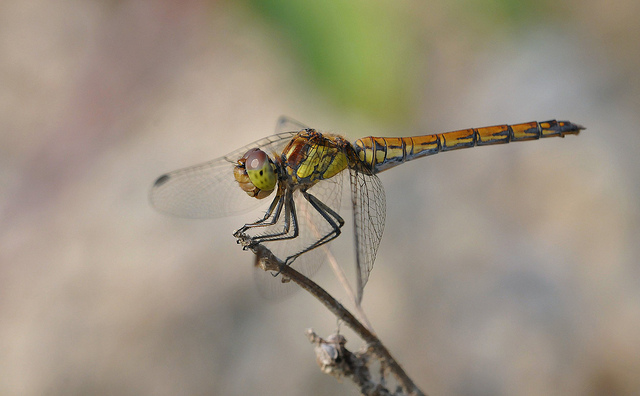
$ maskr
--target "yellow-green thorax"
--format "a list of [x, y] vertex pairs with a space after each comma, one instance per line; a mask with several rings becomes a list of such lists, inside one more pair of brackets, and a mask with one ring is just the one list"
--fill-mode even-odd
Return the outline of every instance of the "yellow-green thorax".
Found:
[[337, 135], [321, 134], [313, 130], [305, 130], [296, 135], [283, 151], [283, 157], [287, 174], [293, 181], [299, 184], [314, 184], [321, 180], [330, 178], [347, 168], [349, 162], [345, 148], [346, 146], [351, 147], [349, 142]]

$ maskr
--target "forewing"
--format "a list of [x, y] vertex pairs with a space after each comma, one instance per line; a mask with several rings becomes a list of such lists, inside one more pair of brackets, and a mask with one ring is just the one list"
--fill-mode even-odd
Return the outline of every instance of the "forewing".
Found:
[[378, 247], [383, 234], [386, 212], [385, 194], [381, 181], [377, 176], [370, 173], [365, 169], [359, 170], [350, 168], [351, 194], [351, 199], [353, 207], [354, 231], [356, 255], [357, 299], [357, 304], [361, 302], [364, 287], [368, 281], [369, 275], [373, 267]]
[[286, 145], [297, 132], [290, 131], [270, 136], [243, 147], [223, 157], [201, 164], [178, 170], [160, 176], [153, 185], [150, 192], [150, 202], [158, 211], [175, 216], [189, 218], [213, 218], [242, 213], [269, 200], [268, 198], [261, 200], [248, 196], [238, 185], [233, 174], [233, 169], [238, 160], [251, 148], [259, 148], [267, 153], [272, 158], [279, 156]]
[[275, 130], [276, 133], [285, 132], [300, 131], [308, 128], [307, 126], [289, 117], [285, 116], [280, 116], [277, 122]]

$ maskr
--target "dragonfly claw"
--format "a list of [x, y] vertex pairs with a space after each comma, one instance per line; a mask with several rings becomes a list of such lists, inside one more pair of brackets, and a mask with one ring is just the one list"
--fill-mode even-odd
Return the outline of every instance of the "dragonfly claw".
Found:
[[292, 256], [290, 256], [285, 260], [284, 265], [290, 266], [295, 260], [298, 256], [296, 255]]
[[[295, 260], [296, 256], [291, 256], [287, 258], [282, 265], [289, 266]], [[270, 274], [274, 277], [278, 277], [276, 276], [280, 275], [281, 271], [274, 272], [273, 272]], [[287, 279], [288, 280], [283, 279], [282, 282], [284, 283], [290, 281]]]
[[250, 248], [256, 244], [251, 236], [239, 231], [236, 231], [233, 236], [237, 238], [236, 243], [242, 245], [244, 251]]

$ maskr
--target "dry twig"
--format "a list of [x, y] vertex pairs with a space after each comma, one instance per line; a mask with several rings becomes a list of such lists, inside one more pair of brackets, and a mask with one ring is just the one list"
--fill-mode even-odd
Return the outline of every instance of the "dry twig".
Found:
[[[405, 394], [419, 396], [424, 394], [415, 384], [393, 357], [380, 340], [351, 313], [326, 291], [314, 282], [291, 267], [286, 265], [267, 248], [260, 244], [255, 244], [249, 235], [238, 235], [238, 242], [246, 249], [252, 250], [256, 255], [256, 266], [263, 270], [277, 272], [283, 277], [283, 281], [289, 280], [294, 282], [315, 297], [337, 317], [354, 331], [366, 342], [368, 350], [379, 359], [381, 365], [389, 370], [399, 382]], [[346, 367], [340, 360], [333, 366], [327, 365], [330, 369], [324, 369], [335, 375], [341, 369], [343, 374], [354, 381], [365, 395], [398, 395], [399, 393], [389, 391], [381, 384], [371, 384], [369, 370], [361, 370], [363, 356], [356, 356], [344, 348], [344, 338], [330, 341], [322, 340], [314, 335], [312, 342], [322, 349], [320, 353], [326, 355], [320, 357], [323, 361], [334, 356], [334, 360], [350, 356], [357, 357], [361, 360], [349, 360], [354, 365]]]

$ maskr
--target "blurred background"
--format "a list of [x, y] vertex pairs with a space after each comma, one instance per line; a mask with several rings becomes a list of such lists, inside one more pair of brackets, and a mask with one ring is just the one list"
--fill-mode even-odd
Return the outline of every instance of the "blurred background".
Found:
[[[336, 320], [302, 291], [279, 303], [266, 300], [255, 290], [251, 254], [237, 247], [231, 232], [260, 213], [208, 221], [190, 221], [162, 216], [148, 205], [148, 189], [161, 173], [216, 158], [273, 132], [276, 119], [283, 113], [320, 130], [342, 133], [352, 139], [370, 135], [403, 136], [534, 120], [566, 119], [589, 128], [578, 136], [457, 151], [415, 161], [380, 175], [387, 193], [387, 226], [362, 304], [381, 339], [422, 389], [432, 395], [640, 395], [640, 133], [640, 45], [640, 2], [469, 0], [440, 1], [342, 0], [311, 2], [287, 0], [251, 1], [152, 1], [4, 0], [0, 10], [0, 395], [138, 395], [357, 394], [354, 385], [321, 374], [303, 331], [310, 326], [323, 336], [336, 330]], [[352, 238], [347, 232], [332, 248], [347, 271], [353, 264]], [[332, 291], [339, 288], [328, 267], [315, 278]], [[349, 348], [358, 349], [362, 342], [345, 329]]]

